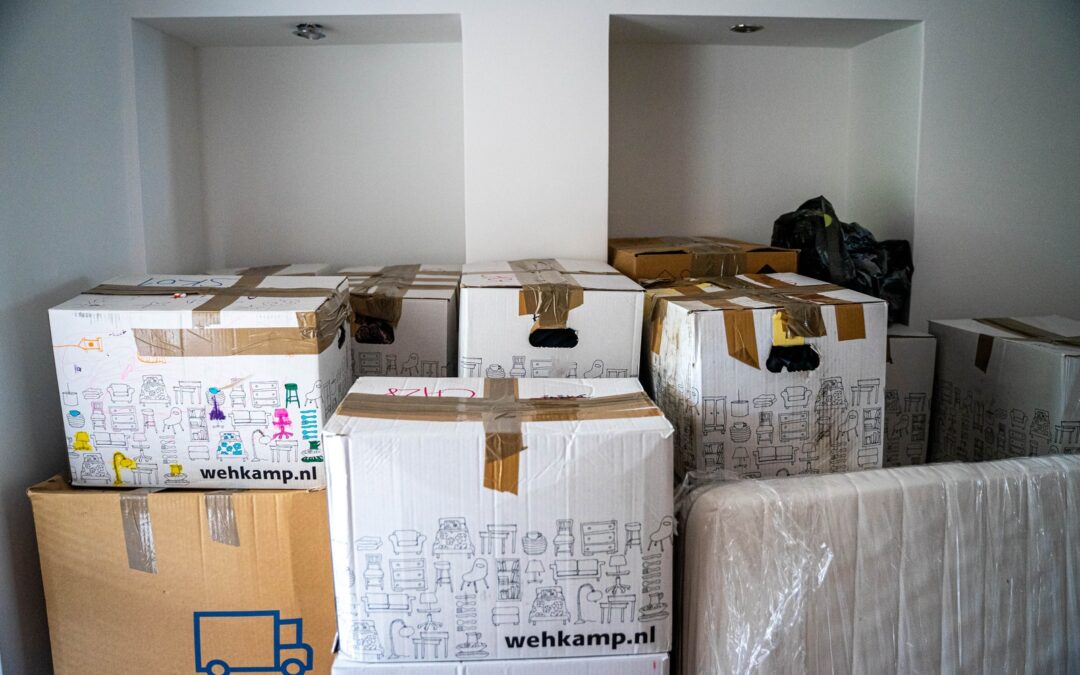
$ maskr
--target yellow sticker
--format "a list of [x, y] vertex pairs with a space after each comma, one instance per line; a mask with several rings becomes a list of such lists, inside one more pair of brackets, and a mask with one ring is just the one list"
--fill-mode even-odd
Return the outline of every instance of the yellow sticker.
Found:
[[774, 311], [772, 320], [773, 346], [800, 346], [805, 344], [805, 338], [798, 336], [788, 336], [784, 323], [781, 311]]

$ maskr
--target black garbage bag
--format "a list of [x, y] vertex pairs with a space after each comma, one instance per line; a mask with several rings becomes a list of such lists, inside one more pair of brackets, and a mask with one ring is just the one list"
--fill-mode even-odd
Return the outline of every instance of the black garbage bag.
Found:
[[906, 323], [908, 319], [913, 269], [910, 243], [905, 240], [877, 241], [871, 232], [857, 223], [844, 223], [839, 220], [831, 203], [823, 195], [803, 203], [796, 211], [784, 214], [775, 221], [771, 245], [799, 249], [798, 270], [800, 274], [839, 285], [887, 300], [890, 323]]

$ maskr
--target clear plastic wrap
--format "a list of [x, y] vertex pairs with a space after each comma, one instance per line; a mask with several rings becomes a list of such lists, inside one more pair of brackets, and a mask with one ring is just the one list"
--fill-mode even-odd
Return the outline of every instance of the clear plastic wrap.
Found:
[[686, 674], [755, 673], [1011, 672], [1056, 673], [1080, 672], [1080, 456], [1054, 456], [969, 464], [944, 464], [760, 481], [717, 481], [715, 477], [693, 476], [679, 495], [681, 568], [676, 576], [682, 602], [676, 630], [675, 671]]

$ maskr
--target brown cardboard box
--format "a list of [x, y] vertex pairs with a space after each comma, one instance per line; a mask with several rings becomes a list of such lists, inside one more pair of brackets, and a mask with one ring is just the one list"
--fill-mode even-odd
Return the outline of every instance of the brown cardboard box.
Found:
[[231, 669], [285, 673], [330, 673], [335, 628], [326, 496], [324, 489], [287, 491], [164, 491], [73, 488], [58, 476], [28, 489], [36, 525], [55, 673], [223, 673]]
[[729, 276], [748, 273], [797, 272], [797, 250], [781, 248], [724, 238], [699, 236], [695, 237], [656, 237], [614, 238], [609, 240], [609, 263], [624, 274], [637, 281], [653, 279], [676, 279], [692, 277]]

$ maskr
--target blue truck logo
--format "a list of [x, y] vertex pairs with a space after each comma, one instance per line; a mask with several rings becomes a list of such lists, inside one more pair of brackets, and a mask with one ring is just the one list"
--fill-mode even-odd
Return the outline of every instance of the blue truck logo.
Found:
[[313, 649], [302, 640], [302, 618], [282, 619], [279, 610], [258, 611], [210, 611], [194, 613], [194, 640], [195, 672], [213, 675], [229, 675], [233, 673], [280, 673], [284, 675], [302, 675], [313, 668]]

